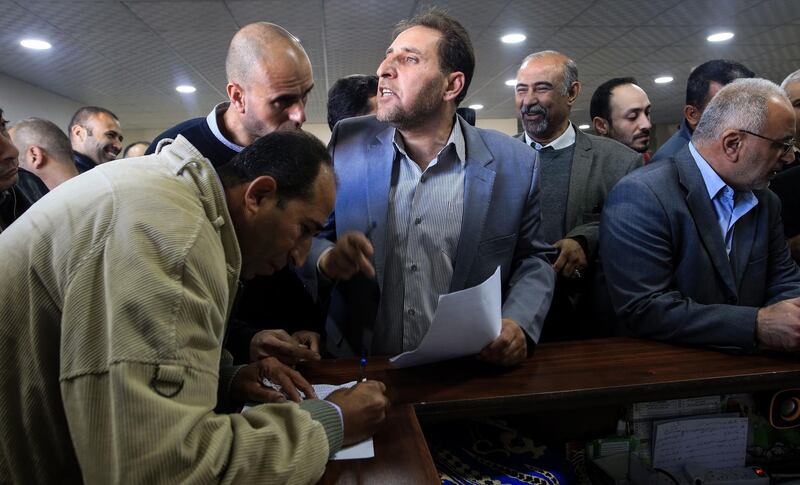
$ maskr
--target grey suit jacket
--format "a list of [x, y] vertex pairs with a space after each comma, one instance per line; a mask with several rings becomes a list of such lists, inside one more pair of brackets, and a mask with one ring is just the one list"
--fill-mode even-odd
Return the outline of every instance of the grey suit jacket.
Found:
[[[537, 341], [551, 300], [555, 279], [551, 264], [554, 250], [539, 238], [540, 213], [538, 197], [537, 154], [501, 133], [474, 128], [458, 117], [465, 138], [466, 154], [463, 220], [449, 291], [456, 291], [481, 283], [500, 266], [503, 292], [502, 316], [517, 321], [532, 340]], [[331, 296], [327, 328], [329, 349], [339, 355], [371, 349], [371, 330], [374, 324], [381, 287], [385, 284], [386, 224], [393, 163], [398, 155], [393, 144], [394, 129], [370, 116], [342, 120], [334, 129], [329, 147], [333, 157], [338, 186], [335, 211], [323, 235], [330, 240], [315, 239], [309, 259], [314, 265], [325, 249], [341, 234], [354, 230], [365, 232], [372, 227], [371, 238], [374, 248], [375, 281], [360, 277], [336, 283]]]
[[[621, 143], [609, 138], [586, 134], [573, 126], [576, 133], [575, 148], [570, 176], [566, 213], [566, 227], [568, 232], [563, 237], [570, 238], [581, 236], [586, 240], [587, 258], [590, 263], [596, 259], [599, 234], [599, 222], [607, 194], [622, 177], [643, 165], [643, 156]], [[524, 133], [520, 133], [514, 137], [525, 143]]]
[[715, 212], [701, 174], [688, 150], [685, 146], [674, 158], [651, 164], [625, 177], [612, 191], [607, 201], [601, 225], [600, 246], [601, 260], [620, 333], [677, 343], [725, 347], [748, 351], [754, 349], [756, 317], [758, 308], [800, 295], [800, 271], [790, 258], [780, 222], [780, 203], [770, 190], [754, 190], [759, 203], [735, 224], [733, 243], [729, 261]]

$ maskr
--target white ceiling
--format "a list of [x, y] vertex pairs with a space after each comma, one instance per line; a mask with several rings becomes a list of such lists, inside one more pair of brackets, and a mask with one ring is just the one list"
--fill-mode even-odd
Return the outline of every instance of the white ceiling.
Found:
[[[679, 120], [686, 79], [692, 67], [712, 58], [731, 58], [744, 63], [761, 76], [780, 82], [786, 74], [800, 67], [800, 0], [440, 0], [435, 2], [370, 0], [207, 0], [185, 1], [147, 0], [0, 0], [0, 72], [83, 103], [104, 106], [117, 113], [127, 129], [165, 128], [190, 117], [204, 115], [225, 96], [224, 56], [230, 39], [239, 26], [262, 20], [280, 24], [302, 40], [311, 60], [316, 83], [307, 108], [308, 122], [325, 123], [326, 90], [336, 79], [352, 73], [374, 73], [388, 43], [392, 25], [434, 3], [461, 20], [470, 33], [476, 51], [477, 69], [465, 104], [480, 103], [486, 107], [477, 116], [484, 118], [514, 118], [513, 91], [503, 81], [513, 77], [521, 59], [530, 52], [556, 48], [577, 60], [583, 90], [573, 114], [574, 122], [588, 122], [588, 102], [595, 88], [610, 77], [634, 75], [650, 96], [655, 123]], [[32, 52], [18, 45], [22, 37], [43, 37], [55, 45], [50, 51]], [[723, 44], [709, 44], [704, 37], [717, 30], [732, 30], [737, 37]], [[499, 37], [511, 31], [526, 33], [527, 41], [516, 45], [501, 45]], [[192, 84], [198, 88], [193, 95], [180, 95], [173, 90], [177, 84]], [[676, 79], [669, 85], [655, 85], [652, 79], [668, 73]]]

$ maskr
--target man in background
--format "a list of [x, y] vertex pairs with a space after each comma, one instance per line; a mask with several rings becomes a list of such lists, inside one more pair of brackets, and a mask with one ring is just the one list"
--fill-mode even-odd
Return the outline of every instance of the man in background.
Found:
[[599, 86], [592, 95], [590, 106], [590, 116], [597, 135], [611, 138], [642, 154], [646, 163], [649, 159], [648, 151], [652, 126], [650, 118], [651, 104], [646, 92], [639, 86], [633, 77], [623, 77], [610, 79]]
[[19, 178], [18, 157], [19, 153], [8, 132], [8, 121], [4, 118], [2, 109], [0, 109], [0, 234], [33, 204], [25, 195], [21, 193], [17, 185]]
[[545, 241], [559, 249], [559, 254], [553, 266], [557, 274], [555, 293], [543, 334], [544, 340], [563, 340], [602, 335], [602, 330], [587, 316], [598, 244], [598, 226], [606, 195], [621, 177], [642, 165], [642, 156], [617, 141], [584, 133], [570, 122], [571, 109], [581, 90], [576, 62], [556, 51], [543, 51], [528, 55], [518, 70], [515, 91], [516, 106], [525, 131], [516, 137], [537, 151], [540, 159], [542, 232]]
[[376, 102], [378, 79], [375, 75], [365, 75], [355, 74], [337, 80], [328, 91], [327, 118], [329, 127], [332, 131], [336, 123], [342, 119], [370, 114], [374, 114], [377, 108]]
[[[776, 175], [770, 184], [770, 189], [777, 194], [781, 201], [782, 207], [781, 215], [785, 233], [792, 257], [796, 262], [800, 263], [800, 166], [798, 162], [800, 158], [800, 146], [796, 145], [794, 151], [794, 159], [787, 169]], [[800, 121], [800, 69], [790, 74], [783, 80], [781, 87], [786, 93], [794, 109], [796, 117]], [[800, 139], [800, 122], [797, 124], [795, 134], [795, 142]]]
[[116, 159], [122, 148], [123, 135], [118, 117], [110, 111], [104, 108], [93, 106], [85, 106], [76, 111], [71, 120], [68, 129], [76, 167], [81, 174], [100, 164]]
[[692, 134], [699, 121], [706, 106], [720, 89], [734, 80], [740, 78], [751, 78], [755, 76], [754, 72], [736, 61], [721, 59], [715, 59], [706, 62], [697, 67], [690, 73], [687, 83], [685, 105], [683, 109], [684, 118], [681, 122], [680, 129], [656, 151], [651, 161], [655, 161], [675, 156], [691, 139]]
[[37, 200], [46, 193], [67, 180], [78, 175], [78, 171], [72, 158], [72, 149], [68, 138], [61, 129], [51, 121], [38, 118], [29, 118], [15, 124], [10, 130], [10, 134], [13, 141], [20, 153], [20, 166], [40, 179], [46, 187], [42, 193], [36, 193], [32, 200]]
[[124, 149], [121, 158], [133, 158], [143, 156], [148, 148], [151, 142], [143, 141], [138, 141], [130, 144]]

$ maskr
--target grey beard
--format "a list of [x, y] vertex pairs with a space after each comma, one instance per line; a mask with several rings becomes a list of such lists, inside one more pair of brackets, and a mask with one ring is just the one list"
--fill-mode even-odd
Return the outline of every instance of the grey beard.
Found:
[[538, 122], [530, 121], [524, 121], [523, 123], [525, 127], [526, 132], [531, 136], [540, 136], [544, 135], [547, 131], [549, 127], [549, 123], [547, 118], [542, 118], [542, 120]]

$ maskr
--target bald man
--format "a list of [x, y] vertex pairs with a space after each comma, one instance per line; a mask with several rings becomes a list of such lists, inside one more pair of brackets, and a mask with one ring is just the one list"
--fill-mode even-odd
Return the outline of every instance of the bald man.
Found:
[[[206, 117], [188, 120], [158, 135], [146, 152], [153, 153], [161, 140], [183, 136], [217, 167], [225, 164], [244, 148], [260, 137], [275, 131], [299, 130], [305, 121], [305, 107], [308, 95], [314, 86], [311, 65], [306, 52], [295, 36], [278, 25], [258, 21], [243, 27], [232, 38], [226, 58], [227, 90], [229, 100], [216, 106]], [[319, 333], [312, 331], [321, 328], [322, 320], [321, 312], [290, 265], [271, 276], [244, 281], [238, 305], [234, 312], [226, 345], [238, 363], [244, 363], [271, 355], [279, 356], [286, 364], [294, 364], [298, 359], [319, 360]]]
[[65, 133], [51, 121], [39, 118], [29, 118], [15, 124], [9, 131], [13, 142], [20, 153], [19, 158], [20, 167], [36, 175], [44, 184], [47, 190], [51, 190], [67, 180], [78, 175], [78, 171], [72, 159], [72, 150], [69, 139]]
[[219, 104], [204, 118], [198, 118], [186, 121], [166, 131], [157, 137], [147, 150], [147, 154], [153, 153], [159, 141], [166, 138], [173, 139], [182, 134], [216, 167], [228, 162], [236, 154], [262, 136], [275, 131], [300, 129], [305, 119], [305, 106], [308, 94], [314, 86], [310, 62], [303, 48], [294, 36], [280, 26], [264, 22], [246, 25], [235, 34], [230, 44], [226, 60], [227, 85], [226, 90], [230, 101]]

